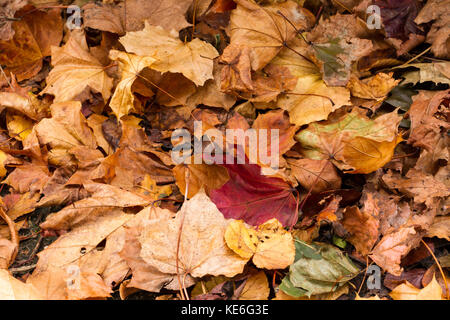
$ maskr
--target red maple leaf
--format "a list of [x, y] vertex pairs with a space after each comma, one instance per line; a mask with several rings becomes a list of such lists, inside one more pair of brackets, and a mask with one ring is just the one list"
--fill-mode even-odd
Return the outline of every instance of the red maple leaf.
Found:
[[281, 222], [284, 226], [292, 226], [298, 221], [298, 199], [292, 192], [298, 192], [286, 182], [279, 178], [266, 176], [261, 174], [261, 168], [255, 164], [221, 164], [228, 169], [230, 180], [220, 188], [210, 192], [211, 199], [226, 218], [241, 219], [251, 225], [259, 225], [270, 219], [275, 218]]

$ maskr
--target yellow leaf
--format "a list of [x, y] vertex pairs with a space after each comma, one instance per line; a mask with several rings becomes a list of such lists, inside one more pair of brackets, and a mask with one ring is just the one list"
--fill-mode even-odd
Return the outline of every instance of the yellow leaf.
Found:
[[[291, 50], [284, 48], [277, 57], [272, 60], [273, 64], [284, 66], [288, 68], [292, 75], [298, 78], [297, 84], [295, 88], [280, 96], [277, 103], [278, 107], [288, 111], [292, 123], [299, 126], [326, 119], [331, 112], [338, 109], [344, 105], [350, 105], [350, 95], [349, 90], [343, 87], [330, 87], [326, 85], [322, 78], [319, 68], [313, 63]], [[299, 40], [295, 41], [293, 49], [301, 54], [306, 55], [308, 46]]]
[[249, 259], [253, 256], [253, 262], [258, 268], [273, 269], [284, 269], [294, 262], [295, 254], [295, 248], [292, 234], [283, 229], [282, 224], [274, 218], [262, 224], [256, 229], [245, 225], [242, 220], [232, 221], [227, 228], [225, 235], [226, 242], [229, 248], [242, 257]]
[[442, 288], [436, 280], [433, 275], [433, 280], [425, 287], [423, 289], [419, 289], [414, 286], [408, 282], [401, 284], [395, 288], [393, 290], [389, 295], [395, 300], [444, 300], [442, 296]]
[[183, 43], [178, 37], [178, 33], [169, 32], [158, 26], [152, 26], [146, 21], [144, 30], [134, 32], [128, 32], [125, 36], [120, 38], [120, 41], [128, 52], [132, 52], [140, 56], [148, 56], [156, 59], [157, 61], [151, 65], [152, 69], [162, 72], [182, 73], [187, 78], [194, 82], [198, 86], [204, 84], [206, 80], [213, 78], [213, 59], [218, 56], [217, 50], [210, 44], [196, 38], [189, 42]]
[[156, 200], [166, 197], [167, 197], [172, 194], [172, 187], [169, 185], [161, 186], [157, 186], [156, 181], [151, 178], [149, 174], [146, 174], [143, 181], [141, 182], [140, 191], [141, 193], [150, 197], [151, 199]]
[[228, 247], [240, 256], [247, 259], [250, 259], [256, 251], [256, 246], [258, 242], [257, 234], [255, 230], [249, 228], [244, 224], [243, 220], [233, 220], [227, 227], [224, 237]]
[[112, 60], [118, 61], [122, 71], [121, 80], [117, 85], [110, 102], [110, 106], [118, 120], [124, 115], [128, 115], [129, 112], [134, 109], [134, 97], [131, 88], [140, 71], [149, 66], [157, 60], [148, 56], [142, 57], [136, 55], [115, 50], [111, 50], [109, 55]]
[[377, 73], [377, 74], [364, 80], [360, 80], [355, 77], [350, 78], [347, 88], [349, 88], [351, 93], [353, 96], [365, 99], [371, 99], [379, 101], [385, 99], [390, 91], [395, 87], [396, 87], [401, 80], [395, 80], [392, 76], [393, 73]]
[[6, 119], [7, 123], [7, 127], [10, 133], [10, 136], [20, 141], [22, 141], [30, 134], [33, 127], [33, 122], [26, 118], [22, 116], [18, 115], [10, 115], [8, 112]]

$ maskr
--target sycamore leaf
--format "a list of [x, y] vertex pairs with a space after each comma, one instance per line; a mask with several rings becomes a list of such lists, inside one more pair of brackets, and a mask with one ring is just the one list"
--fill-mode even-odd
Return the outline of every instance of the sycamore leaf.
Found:
[[159, 26], [153, 26], [146, 22], [145, 27], [142, 31], [133, 32], [129, 32], [119, 40], [128, 52], [132, 52], [140, 56], [147, 56], [158, 60], [149, 67], [155, 70], [162, 72], [182, 73], [185, 77], [189, 79], [199, 86], [203, 85], [207, 80], [213, 78], [213, 59], [218, 56], [216, 49], [208, 43], [196, 38], [190, 42], [184, 43], [180, 40], [177, 35], [165, 30]]
[[[32, 7], [25, 7], [20, 13], [21, 18], [13, 22], [14, 37], [8, 41], [0, 41], [0, 65], [6, 66], [6, 74], [13, 72], [19, 81], [33, 77], [41, 70], [43, 63], [43, 59], [50, 54], [50, 46], [58, 46], [62, 38], [63, 23], [60, 9], [51, 9], [48, 11], [37, 11]], [[1, 13], [0, 7], [0, 20], [2, 20]], [[2, 23], [9, 24], [8, 20]]]
[[433, 275], [433, 280], [426, 286], [422, 289], [417, 288], [408, 282], [401, 284], [392, 290], [389, 294], [394, 300], [443, 300], [442, 289], [438, 282], [437, 282], [435, 277]]
[[298, 218], [297, 205], [297, 200], [293, 193], [290, 185], [280, 178], [268, 177], [261, 174], [261, 169], [258, 165], [252, 164], [222, 164], [226, 168], [231, 179], [219, 189], [210, 191], [211, 199], [226, 218], [238, 219], [242, 219], [248, 224], [257, 226], [272, 218], [276, 218], [284, 226], [291, 226], [295, 224]]
[[306, 129], [299, 132], [296, 136], [302, 147], [302, 152], [305, 157], [312, 159], [330, 159], [336, 166], [342, 170], [351, 170], [350, 173], [370, 173], [385, 165], [392, 158], [395, 146], [401, 141], [400, 135], [397, 135], [397, 127], [402, 117], [397, 115], [396, 111], [381, 116], [374, 120], [370, 120], [361, 112], [354, 108], [351, 113], [346, 114], [339, 118], [322, 123], [318, 123], [310, 124]]
[[350, 259], [343, 254], [340, 250], [329, 244], [315, 242], [311, 243], [307, 243], [299, 240], [295, 240], [296, 254], [295, 261], [290, 267], [289, 274], [285, 278], [284, 285], [279, 287], [289, 295], [300, 296], [306, 295], [309, 297], [312, 295], [330, 292], [334, 291], [356, 276], [359, 270], [352, 263]]
[[[187, 274], [197, 278], [207, 275], [223, 275], [231, 277], [242, 272], [247, 260], [242, 258], [227, 247], [224, 240], [224, 233], [229, 223], [204, 192], [200, 191], [191, 199], [185, 202], [180, 211], [174, 219], [157, 219], [149, 221], [145, 226], [139, 238], [142, 247], [140, 255], [146, 263], [163, 273], [174, 275], [178, 274], [182, 275]], [[181, 231], [179, 251], [177, 256], [177, 245], [179, 233]], [[178, 255], [179, 269], [177, 270], [175, 263]], [[184, 227], [179, 228], [182, 222]]]
[[119, 62], [122, 72], [121, 79], [117, 86], [109, 104], [117, 118], [117, 119], [121, 119], [122, 116], [127, 115], [134, 109], [134, 97], [131, 88], [135, 79], [137, 78], [139, 72], [143, 69], [152, 65], [157, 60], [148, 56], [141, 57], [136, 55], [115, 50], [110, 50], [110, 58]]
[[54, 67], [49, 74], [47, 78], [47, 85], [41, 93], [53, 94], [55, 98], [54, 102], [61, 102], [73, 99], [87, 87], [88, 87], [100, 93], [105, 101], [110, 97], [113, 84], [113, 80], [107, 75], [104, 66], [89, 51], [83, 31], [77, 30], [73, 30], [67, 43], [62, 47], [52, 47], [52, 64]]
[[85, 146], [94, 149], [98, 146], [92, 131], [87, 124], [87, 122], [81, 112], [81, 103], [77, 101], [66, 101], [68, 102], [55, 103], [50, 108], [53, 117], [44, 119], [35, 126], [37, 136], [41, 144], [49, 144], [52, 149], [51, 161], [58, 162], [58, 159], [71, 159], [68, 150], [78, 146]]
[[273, 64], [283, 66], [288, 68], [292, 75], [298, 78], [296, 87], [295, 88], [280, 96], [277, 102], [278, 107], [288, 111], [292, 123], [298, 126], [326, 119], [330, 113], [346, 104], [350, 104], [350, 94], [348, 89], [341, 87], [330, 87], [326, 85], [322, 78], [320, 71], [316, 65], [302, 56], [295, 52], [302, 53], [302, 55], [306, 55], [308, 49], [307, 45], [297, 39], [294, 44], [293, 48], [296, 52], [285, 48], [272, 61]]
[[[201, 164], [179, 164], [172, 169], [176, 182], [182, 194], [185, 194], [187, 184], [188, 186], [188, 198], [192, 198], [202, 187], [208, 192], [213, 189], [217, 189], [223, 186], [229, 179], [228, 171], [224, 167], [215, 164], [209, 165], [203, 163]], [[186, 174], [190, 175], [186, 183]]]
[[122, 35], [130, 31], [136, 31], [141, 30], [144, 26], [144, 20], [146, 20], [152, 25], [159, 25], [168, 30], [174, 29], [178, 31], [190, 25], [185, 18], [186, 12], [192, 1], [188, 0], [154, 0], [150, 1], [144, 0], [125, 0], [124, 2], [116, 3], [104, 3], [100, 4], [94, 3], [89, 3], [83, 6], [83, 18], [85, 26]]

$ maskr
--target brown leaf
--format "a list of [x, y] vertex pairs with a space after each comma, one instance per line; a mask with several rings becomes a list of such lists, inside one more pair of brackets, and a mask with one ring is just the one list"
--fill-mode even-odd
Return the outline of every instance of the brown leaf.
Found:
[[[199, 192], [191, 199], [187, 201], [174, 219], [158, 219], [149, 221], [145, 226], [143, 231], [139, 238], [142, 247], [141, 256], [147, 264], [166, 274], [179, 275], [187, 274], [197, 278], [208, 274], [216, 276], [223, 275], [230, 277], [242, 272], [247, 260], [240, 257], [228, 249], [223, 238], [228, 222], [204, 192]], [[181, 232], [178, 256], [177, 243], [180, 230]], [[174, 263], [178, 257], [179, 271]]]
[[83, 16], [85, 26], [122, 35], [130, 31], [136, 31], [144, 29], [144, 20], [148, 21], [152, 25], [159, 25], [168, 30], [174, 29], [178, 31], [190, 25], [185, 18], [186, 12], [192, 1], [188, 0], [154, 0], [150, 1], [142, 0], [127, 0], [117, 4], [104, 4], [89, 3], [83, 6], [84, 15]]
[[[20, 11], [21, 19], [13, 23], [14, 37], [8, 41], [0, 41], [0, 64], [6, 65], [6, 73], [13, 72], [19, 81], [33, 77], [41, 70], [44, 57], [50, 56], [50, 46], [58, 46], [62, 38], [63, 22], [62, 22], [60, 9], [52, 9], [48, 11], [35, 11], [33, 7], [27, 7]], [[14, 1], [10, 10], [14, 10], [21, 1]], [[0, 7], [0, 18], [3, 11]], [[7, 20], [6, 25], [11, 24]], [[0, 30], [1, 33], [4, 28], [3, 26]]]
[[79, 30], [73, 30], [67, 43], [62, 47], [52, 47], [52, 64], [54, 67], [46, 79], [47, 85], [41, 93], [53, 94], [55, 98], [54, 102], [63, 102], [74, 99], [78, 95], [87, 87], [95, 91], [100, 93], [105, 101], [110, 97], [113, 83], [111, 78], [107, 75], [104, 67], [89, 51], [84, 32]]

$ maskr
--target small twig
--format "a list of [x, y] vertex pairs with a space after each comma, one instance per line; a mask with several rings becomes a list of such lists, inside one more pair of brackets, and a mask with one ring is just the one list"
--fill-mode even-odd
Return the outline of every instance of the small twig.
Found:
[[10, 268], [9, 271], [11, 272], [15, 272], [13, 273], [28, 271], [35, 268], [37, 265], [38, 264], [33, 264], [31, 265], [25, 266], [14, 268]]

